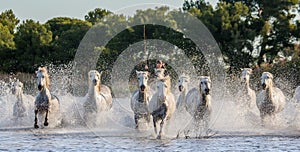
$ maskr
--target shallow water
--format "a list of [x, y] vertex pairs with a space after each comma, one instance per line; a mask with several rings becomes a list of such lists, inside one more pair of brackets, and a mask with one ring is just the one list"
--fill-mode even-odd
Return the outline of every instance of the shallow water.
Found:
[[[298, 151], [300, 148], [300, 127], [299, 104], [288, 102], [284, 111], [279, 114], [277, 118], [265, 126], [261, 126], [260, 121], [259, 114], [257, 109], [249, 110], [245, 107], [237, 106], [233, 101], [233, 97], [222, 98], [214, 95], [212, 105], [213, 109], [212, 118], [210, 125], [211, 132], [208, 137], [202, 134], [206, 131], [193, 131], [192, 121], [190, 116], [186, 111], [176, 113], [166, 128], [163, 140], [157, 140], [153, 130], [152, 123], [143, 130], [138, 131], [134, 129], [133, 113], [130, 107], [129, 98], [114, 98], [113, 103], [113, 107], [110, 111], [101, 113], [97, 118], [96, 126], [91, 126], [85, 127], [80, 124], [82, 112], [82, 104], [84, 101], [84, 97], [77, 97], [58, 89], [56, 93], [61, 102], [61, 109], [63, 120], [63, 125], [59, 127], [47, 127], [39, 129], [33, 129], [33, 112], [32, 108], [34, 100], [34, 96], [30, 95], [25, 95], [24, 100], [30, 105], [28, 109], [26, 117], [17, 120], [12, 116], [13, 106], [17, 99], [7, 89], [3, 89], [7, 92], [2, 91], [0, 97], [0, 134], [0, 151], [15, 151], [19, 150], [26, 151], [139, 151], [143, 150], [150, 151], [241, 151]], [[200, 138], [194, 138], [200, 134]], [[212, 94], [219, 94], [215, 92]]]
[[[151, 126], [144, 130], [138, 131], [134, 129], [133, 116], [129, 106], [129, 99], [125, 98], [121, 99], [114, 99], [113, 109], [109, 112], [103, 113], [103, 117], [99, 118], [100, 123], [95, 127], [90, 128], [88, 127], [78, 126], [70, 120], [65, 120], [63, 127], [57, 128], [53, 128], [33, 129], [33, 121], [15, 125], [15, 122], [5, 121], [12, 116], [2, 117], [0, 131], [0, 151], [15, 151], [19, 150], [34, 151], [121, 151], [145, 150], [150, 151], [192, 151], [196, 150], [201, 151], [252, 151], [256, 150], [269, 151], [298, 151], [300, 148], [300, 131], [297, 122], [278, 125], [274, 125], [263, 127], [254, 123], [258, 118], [255, 114], [248, 116], [255, 120], [244, 119], [240, 116], [229, 112], [234, 106], [229, 104], [225, 105], [218, 115], [214, 124], [211, 124], [211, 129], [216, 133], [212, 136], [200, 138], [195, 138], [195, 135], [189, 134], [190, 138], [186, 139], [185, 134], [181, 132], [180, 136], [177, 139], [177, 135], [180, 130], [188, 129], [189, 117], [185, 112], [173, 116], [177, 119], [172, 121], [165, 136], [161, 141], [156, 139]], [[61, 97], [62, 101], [71, 101], [75, 98], [75, 102], [80, 102], [82, 97], [71, 97], [69, 94]], [[72, 119], [71, 115], [67, 109], [71, 109], [72, 104], [62, 104], [66, 108], [64, 115], [65, 119]], [[297, 115], [292, 119], [296, 122]], [[14, 99], [11, 97], [6, 97], [6, 99]], [[290, 110], [295, 105], [290, 105]], [[12, 105], [7, 103], [7, 106]]]

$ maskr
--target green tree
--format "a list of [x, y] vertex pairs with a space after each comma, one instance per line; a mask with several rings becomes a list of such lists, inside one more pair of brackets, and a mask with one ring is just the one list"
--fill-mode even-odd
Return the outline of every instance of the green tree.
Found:
[[105, 9], [97, 8], [96, 8], [92, 11], [88, 12], [88, 14], [84, 17], [86, 21], [91, 22], [89, 23], [95, 24], [99, 22], [104, 16], [111, 14], [111, 12]]
[[47, 62], [49, 55], [49, 47], [50, 43], [52, 40], [52, 33], [46, 26], [32, 20], [25, 20], [19, 27], [18, 25], [17, 31], [15, 35], [15, 41], [17, 50], [16, 51], [16, 55], [15, 57], [17, 61], [18, 61], [16, 66], [18, 70], [25, 72], [33, 72], [36, 65], [44, 64]]
[[73, 60], [76, 52], [76, 50], [82, 39], [91, 26], [91, 23], [77, 19], [73, 19], [65, 17], [58, 17], [47, 21], [46, 23], [50, 28], [53, 34], [52, 37], [53, 41], [51, 42], [50, 59], [51, 62], [57, 64], [65, 64]]
[[14, 30], [19, 22], [19, 18], [18, 20], [12, 10], [6, 10], [0, 14], [0, 36], [1, 34], [0, 41], [0, 48], [7, 49], [5, 48], [14, 49], [15, 47], [15, 45], [13, 40], [14, 36]]

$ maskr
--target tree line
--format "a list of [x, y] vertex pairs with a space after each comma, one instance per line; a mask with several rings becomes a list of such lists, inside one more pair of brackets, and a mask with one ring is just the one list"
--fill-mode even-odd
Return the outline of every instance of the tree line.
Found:
[[[90, 28], [95, 26], [102, 27], [107, 27], [111, 30], [118, 28], [118, 25], [126, 25], [130, 22], [138, 20], [153, 20], [155, 23], [155, 18], [166, 18], [166, 22], [172, 26], [176, 27], [176, 21], [174, 18], [180, 13], [189, 13], [201, 20], [210, 31], [216, 40], [221, 50], [224, 59], [227, 65], [235, 68], [261, 66], [288, 63], [299, 63], [300, 47], [299, 48], [300, 28], [300, 20], [296, 17], [299, 12], [299, 0], [275, 0], [271, 1], [251, 0], [220, 0], [215, 7], [204, 0], [185, 0], [181, 9], [175, 10], [171, 10], [167, 7], [160, 7], [152, 9], [142, 10], [137, 10], [133, 16], [126, 16], [113, 13], [105, 9], [97, 8], [89, 12], [85, 15], [84, 20], [65, 17], [55, 17], [42, 24], [31, 19], [27, 19], [21, 23], [12, 10], [6, 10], [0, 14], [0, 71], [8, 73], [13, 72], [34, 72], [37, 66], [48, 64], [67, 64], [73, 60], [80, 42]], [[146, 29], [142, 26], [130, 27], [120, 33], [111, 40], [105, 47], [99, 59], [98, 63], [99, 69], [110, 69], [112, 65], [120, 53], [132, 44], [143, 40], [145, 31], [147, 39], [157, 39], [169, 42], [181, 49], [185, 51], [186, 55], [195, 61], [200, 60], [204, 60], [201, 52], [191, 40], [187, 38], [181, 33], [170, 28], [157, 25], [147, 25]], [[112, 31], [107, 31], [106, 35], [111, 35]], [[296, 68], [299, 68], [299, 64], [296, 64]]]

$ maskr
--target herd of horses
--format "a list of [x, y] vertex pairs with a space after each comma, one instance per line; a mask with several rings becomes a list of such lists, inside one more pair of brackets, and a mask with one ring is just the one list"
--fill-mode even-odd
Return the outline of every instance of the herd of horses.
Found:
[[[164, 76], [164, 69], [155, 69], [156, 81], [156, 91], [152, 94], [148, 85], [149, 77], [149, 72], [145, 71], [136, 71], [136, 76], [138, 83], [138, 89], [133, 92], [130, 101], [131, 108], [134, 114], [135, 127], [138, 129], [141, 122], [151, 123], [151, 118], [153, 123], [155, 133], [157, 134], [157, 123], [161, 127], [156, 138], [162, 138], [165, 124], [171, 119], [174, 114], [175, 110], [182, 111], [187, 111], [192, 117], [196, 124], [203, 124], [204, 128], [208, 129], [212, 111], [211, 84], [211, 79], [207, 76], [200, 76], [198, 86], [189, 90], [188, 86], [190, 82], [189, 76], [184, 74], [179, 77], [178, 84], [179, 95], [176, 102], [174, 95], [171, 91], [171, 76]], [[262, 122], [262, 124], [267, 116], [273, 117], [284, 109], [286, 101], [285, 97], [281, 90], [273, 85], [273, 75], [268, 72], [262, 72], [261, 81], [262, 90], [256, 95], [255, 91], [250, 88], [250, 75], [253, 71], [249, 68], [244, 68], [241, 73], [242, 88], [238, 100], [250, 108], [258, 108]], [[38, 93], [35, 99], [34, 106], [34, 128], [44, 127], [49, 125], [49, 117], [55, 117], [60, 111], [60, 102], [58, 98], [50, 92], [49, 88], [50, 82], [49, 75], [45, 67], [39, 67], [36, 73]], [[88, 92], [85, 97], [85, 101], [83, 105], [84, 113], [83, 119], [88, 120], [93, 118], [103, 111], [107, 111], [111, 109], [113, 104], [113, 100], [110, 88], [101, 83], [101, 73], [95, 70], [91, 70], [88, 74], [89, 84]], [[13, 112], [13, 116], [18, 117], [23, 117], [26, 112], [22, 99], [23, 83], [18, 81], [13, 84], [12, 92], [17, 96], [17, 101], [14, 106]], [[294, 100], [300, 100], [300, 85], [296, 90], [294, 96]]]

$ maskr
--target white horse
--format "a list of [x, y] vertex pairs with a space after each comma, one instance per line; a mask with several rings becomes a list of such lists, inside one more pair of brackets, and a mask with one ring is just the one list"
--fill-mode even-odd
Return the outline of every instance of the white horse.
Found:
[[144, 71], [136, 71], [138, 81], [138, 85], [139, 89], [134, 92], [131, 98], [131, 109], [133, 110], [134, 114], [134, 118], [136, 126], [137, 129], [139, 126], [139, 120], [142, 119], [146, 120], [148, 124], [149, 122], [150, 124], [150, 120], [149, 101], [149, 92], [148, 79], [149, 73]]
[[263, 72], [261, 78], [261, 84], [263, 89], [257, 96], [256, 100], [257, 106], [260, 112], [260, 116], [263, 123], [266, 116], [269, 116], [274, 117], [276, 113], [278, 113], [282, 111], [284, 109], [286, 101], [283, 92], [278, 88], [273, 86], [273, 76], [271, 73], [267, 72]]
[[55, 120], [56, 118], [56, 121], [61, 121], [57, 119], [60, 117], [60, 104], [58, 98], [50, 93], [49, 86], [50, 88], [50, 81], [48, 73], [46, 68], [44, 67], [39, 67], [37, 72], [36, 73], [37, 78], [38, 94], [36, 97], [35, 102], [35, 109], [34, 111], [35, 115], [35, 119], [34, 128], [39, 128], [38, 121], [38, 117], [43, 118], [44, 118], [44, 126], [48, 126], [48, 118], [50, 113]]
[[300, 101], [300, 86], [298, 86], [295, 91], [293, 98], [293, 101], [299, 103]]
[[83, 105], [84, 107], [84, 119], [87, 120], [91, 118], [92, 114], [97, 114], [103, 111], [107, 111], [111, 109], [112, 107], [112, 99], [111, 90], [106, 85], [102, 85], [101, 82], [101, 75], [98, 71], [94, 70], [90, 70], [88, 74], [88, 81], [89, 85], [88, 92], [85, 97], [87, 99], [86, 100]]
[[256, 94], [254, 90], [250, 88], [250, 74], [252, 74], [252, 69], [248, 68], [244, 68], [243, 70], [242, 68], [241, 79], [241, 87], [238, 99], [240, 104], [245, 105], [250, 109], [254, 108], [256, 105]]
[[204, 122], [204, 125], [205, 129], [208, 129], [208, 125], [210, 120], [212, 110], [211, 103], [211, 94], [210, 96], [211, 88], [211, 82], [210, 77], [206, 76], [202, 76], [201, 75], [200, 80], [199, 88], [194, 88], [190, 90], [187, 94], [186, 99], [186, 109], [193, 118], [196, 124], [198, 125], [201, 123], [199, 122]]
[[153, 122], [154, 128], [155, 133], [157, 134], [157, 130], [156, 125], [160, 120], [160, 129], [159, 133], [157, 137], [159, 139], [162, 137], [163, 133], [163, 129], [164, 123], [172, 117], [175, 111], [176, 106], [175, 103], [174, 95], [171, 92], [171, 81], [169, 76], [165, 76], [167, 77], [159, 77], [157, 81], [157, 91], [152, 97], [150, 102], [152, 109], [153, 112], [151, 114], [153, 118]]
[[23, 83], [18, 80], [17, 81], [13, 83], [12, 88], [12, 92], [17, 98], [17, 100], [15, 104], [14, 103], [13, 112], [13, 116], [17, 118], [20, 117], [28, 116], [27, 115], [27, 106], [24, 101], [23, 98], [23, 85], [24, 87]]
[[178, 88], [180, 92], [180, 94], [177, 101], [176, 105], [176, 109], [180, 111], [184, 110], [186, 105], [186, 97], [188, 90], [188, 84], [190, 81], [190, 80], [189, 76], [188, 76], [184, 74], [180, 76], [178, 82]]

